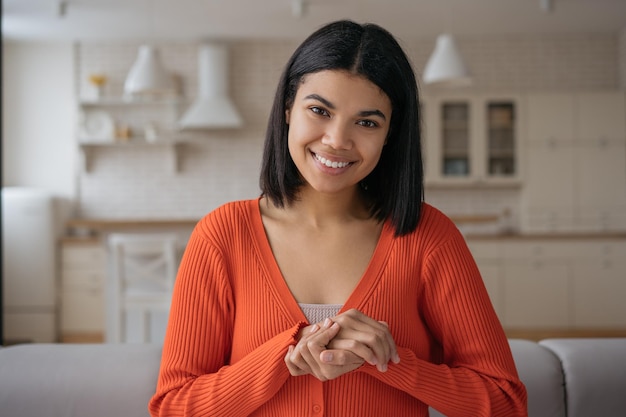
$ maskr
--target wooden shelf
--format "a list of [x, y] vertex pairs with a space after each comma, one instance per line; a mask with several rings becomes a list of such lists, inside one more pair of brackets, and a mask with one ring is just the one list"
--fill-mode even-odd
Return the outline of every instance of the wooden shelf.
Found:
[[122, 148], [141, 147], [147, 148], [154, 147], [165, 147], [170, 148], [170, 157], [168, 163], [171, 172], [176, 173], [180, 171], [179, 156], [179, 150], [185, 143], [184, 141], [171, 139], [163, 139], [152, 142], [136, 137], [127, 142], [118, 142], [114, 141], [108, 142], [102, 142], [83, 140], [78, 143], [82, 152], [82, 165], [85, 172], [91, 172], [91, 161], [93, 157], [93, 153], [95, 149], [106, 147]]

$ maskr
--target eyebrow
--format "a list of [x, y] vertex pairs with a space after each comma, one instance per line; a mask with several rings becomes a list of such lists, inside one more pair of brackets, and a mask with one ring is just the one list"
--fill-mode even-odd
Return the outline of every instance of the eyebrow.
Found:
[[[378, 116], [386, 121], [386, 116], [378, 108], [373, 110], [364, 110], [358, 113], [360, 117]], [[331, 109], [335, 109], [335, 106], [331, 102], [317, 94], [310, 94], [303, 98], [306, 99], [313, 99], [319, 101], [327, 107]]]

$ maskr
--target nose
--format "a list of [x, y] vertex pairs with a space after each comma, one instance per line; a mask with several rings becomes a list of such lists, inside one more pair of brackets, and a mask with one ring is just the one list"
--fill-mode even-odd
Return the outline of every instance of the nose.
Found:
[[348, 124], [339, 120], [336, 120], [328, 124], [326, 130], [322, 139], [322, 143], [334, 149], [349, 150], [352, 146], [352, 141], [350, 127]]

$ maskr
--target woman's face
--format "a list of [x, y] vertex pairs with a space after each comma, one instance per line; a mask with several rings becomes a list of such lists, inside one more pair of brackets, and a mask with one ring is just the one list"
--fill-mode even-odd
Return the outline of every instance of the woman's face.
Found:
[[335, 70], [326, 70], [305, 75], [298, 89], [291, 108], [286, 113], [289, 126], [288, 143], [290, 154], [306, 184], [319, 192], [328, 193], [337, 193], [354, 187], [374, 169], [380, 158], [390, 125], [392, 108], [390, 100], [380, 88], [365, 78], [345, 71]]

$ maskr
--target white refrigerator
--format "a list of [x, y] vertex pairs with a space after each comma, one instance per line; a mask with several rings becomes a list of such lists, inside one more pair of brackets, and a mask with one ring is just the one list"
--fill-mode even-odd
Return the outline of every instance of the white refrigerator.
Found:
[[2, 206], [3, 292], [3, 326], [5, 343], [40, 342], [57, 342], [57, 306], [56, 283], [57, 270], [53, 197], [46, 192], [35, 188], [19, 187], [2, 187]]

